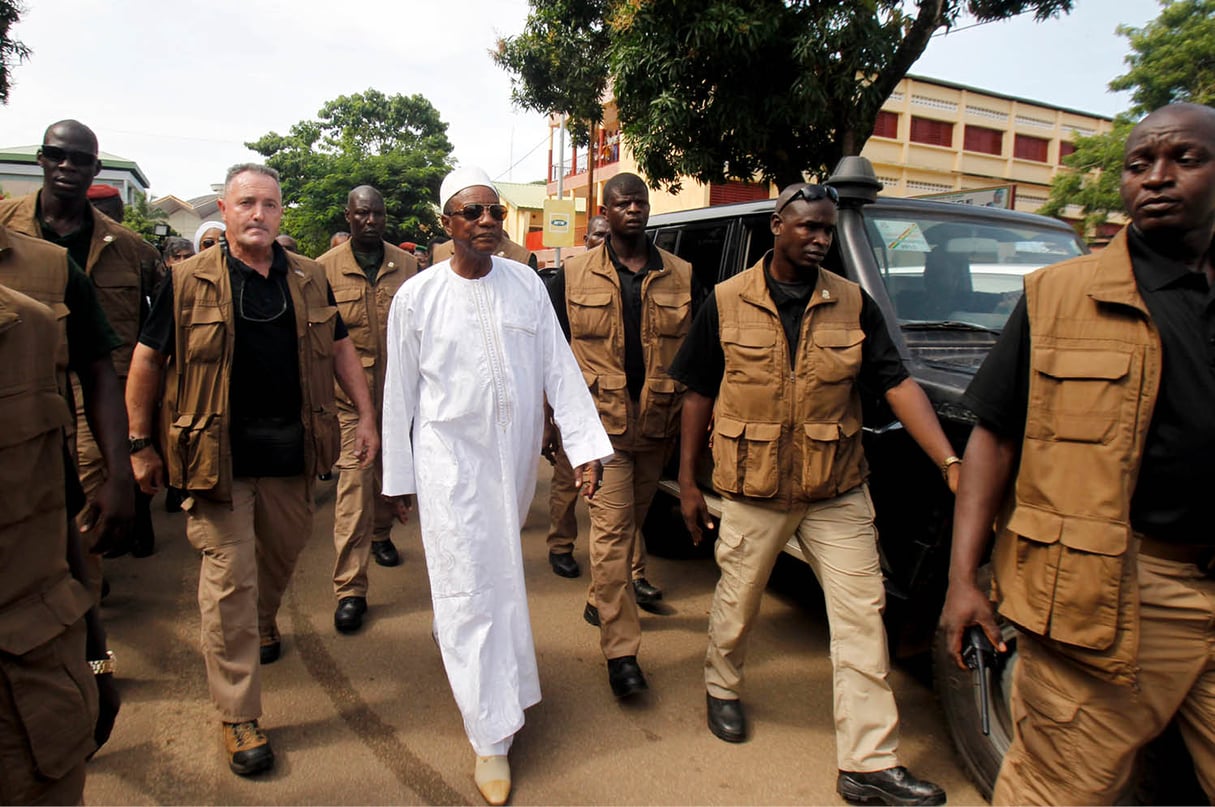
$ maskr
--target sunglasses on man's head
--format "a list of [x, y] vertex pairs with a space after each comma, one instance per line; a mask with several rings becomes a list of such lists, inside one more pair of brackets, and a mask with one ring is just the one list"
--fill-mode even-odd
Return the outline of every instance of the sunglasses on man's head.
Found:
[[811, 202], [829, 199], [833, 204], [838, 205], [839, 199], [838, 193], [834, 187], [809, 183], [798, 190], [776, 210], [777, 216], [794, 201], [800, 199]]
[[447, 215], [452, 216], [458, 215], [471, 222], [479, 220], [485, 211], [488, 210], [492, 218], [497, 221], [502, 221], [506, 218], [507, 211], [506, 206], [499, 204], [467, 204], [460, 209], [449, 211]]
[[60, 147], [49, 145], [42, 145], [39, 150], [39, 155], [53, 164], [59, 164], [66, 160], [76, 167], [85, 168], [91, 167], [97, 162], [97, 155], [89, 152], [64, 149]]

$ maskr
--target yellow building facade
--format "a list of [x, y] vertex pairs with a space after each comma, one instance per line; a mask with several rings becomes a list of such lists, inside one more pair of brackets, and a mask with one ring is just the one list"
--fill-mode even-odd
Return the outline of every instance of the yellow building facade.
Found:
[[[1111, 118], [939, 80], [910, 75], [901, 80], [880, 111], [874, 131], [861, 153], [872, 162], [887, 195], [904, 197], [963, 192], [992, 188], [1008, 188], [998, 196], [1011, 208], [1035, 213], [1047, 200], [1051, 179], [1064, 168], [1061, 160], [1073, 151], [1075, 138], [1110, 131]], [[550, 197], [557, 197], [557, 175], [564, 169], [562, 196], [587, 199], [597, 211], [604, 183], [619, 172], [640, 173], [627, 144], [620, 139], [614, 101], [605, 103], [603, 124], [596, 129], [590, 148], [559, 147], [558, 119], [550, 120], [550, 163], [547, 190]], [[685, 177], [677, 194], [651, 190], [652, 214], [776, 196], [778, 189], [757, 183], [701, 183]], [[1068, 209], [1068, 217], [1080, 218], [1079, 209]], [[585, 218], [579, 217], [580, 233], [585, 229]]]

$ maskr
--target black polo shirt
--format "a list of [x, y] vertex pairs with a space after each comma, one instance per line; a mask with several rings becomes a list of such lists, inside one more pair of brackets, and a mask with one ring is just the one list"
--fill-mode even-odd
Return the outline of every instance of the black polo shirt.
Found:
[[[294, 310], [287, 279], [289, 268], [286, 251], [274, 243], [272, 266], [266, 278], [227, 252], [226, 240], [221, 238], [231, 281], [235, 331], [229, 399], [234, 476], [295, 476], [304, 471], [303, 423], [301, 419], [302, 397]], [[173, 283], [163, 282], [139, 341], [165, 355], [172, 356], [175, 344]], [[336, 314], [335, 341], [348, 336], [340, 316]], [[331, 288], [325, 284], [329, 305], [336, 305]]]
[[[1212, 493], [1215, 488], [1215, 304], [1215, 294], [1205, 276], [1154, 250], [1132, 226], [1127, 232], [1134, 278], [1162, 342], [1162, 365], [1159, 390], [1131, 506], [1131, 527], [1160, 541], [1214, 544]], [[1001, 337], [974, 378], [964, 399], [983, 425], [999, 435], [1020, 442], [1024, 432], [1028, 402], [1031, 338], [1026, 306], [1023, 298], [1011, 314]]]
[[35, 214], [44, 240], [67, 249], [72, 260], [81, 268], [86, 267], [94, 229], [94, 221], [91, 206], [85, 210], [81, 226], [77, 229], [64, 235], [60, 235], [50, 227], [42, 217], [41, 202], [41, 191], [35, 197]]
[[[651, 271], [662, 271], [662, 259], [658, 249], [652, 242], [648, 242], [648, 253], [646, 263], [640, 271], [634, 273], [620, 261], [608, 240], [604, 245], [610, 260], [617, 272], [620, 285], [625, 343], [624, 363], [628, 390], [631, 398], [635, 401], [639, 399], [645, 380], [645, 364], [640, 332], [641, 328], [642, 294], [644, 279]], [[566, 303], [564, 270], [557, 272], [546, 282], [558, 319], [566, 338], [571, 338]], [[694, 304], [698, 297], [694, 287], [692, 295]]]
[[[720, 323], [715, 294], [710, 294], [701, 306], [687, 338], [669, 369], [669, 374], [693, 391], [710, 398], [717, 398], [725, 370], [725, 359], [720, 338]], [[879, 308], [869, 295], [862, 289], [862, 306], [859, 319], [865, 338], [862, 344], [862, 363], [857, 381], [865, 397], [878, 397], [909, 377]], [[817, 282], [817, 277], [805, 284], [785, 284], [774, 281], [768, 271], [772, 257], [770, 252], [764, 257], [764, 273], [768, 291], [776, 306], [789, 349], [790, 367], [794, 370], [803, 317]]]

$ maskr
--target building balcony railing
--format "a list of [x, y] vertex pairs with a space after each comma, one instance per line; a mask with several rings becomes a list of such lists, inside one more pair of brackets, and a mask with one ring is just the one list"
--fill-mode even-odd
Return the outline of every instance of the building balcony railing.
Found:
[[[565, 177], [574, 177], [586, 173], [589, 169], [593, 157], [595, 169], [618, 162], [620, 158], [620, 140], [618, 132], [602, 133], [598, 143], [592, 150], [585, 147], [575, 150], [565, 161]], [[548, 176], [548, 182], [557, 182], [560, 167], [558, 162], [552, 162], [549, 167]], [[554, 154], [552, 159], [557, 160], [559, 156]]]

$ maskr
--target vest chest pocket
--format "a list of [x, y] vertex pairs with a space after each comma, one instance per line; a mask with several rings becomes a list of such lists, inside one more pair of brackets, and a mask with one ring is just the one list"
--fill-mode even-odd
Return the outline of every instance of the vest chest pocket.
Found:
[[575, 290], [567, 290], [568, 313], [572, 338], [607, 339], [611, 334], [614, 310], [612, 293], [608, 291], [600, 292], [582, 292]]
[[356, 286], [340, 286], [333, 290], [338, 309], [347, 328], [352, 332], [358, 328], [366, 328], [368, 324], [365, 296], [363, 289]]
[[813, 330], [813, 342], [816, 348], [816, 365], [817, 375], [820, 380], [827, 383], [841, 383], [856, 378], [860, 370], [863, 352], [862, 345], [865, 337], [864, 330], [857, 328], [826, 328]]
[[185, 350], [184, 363], [202, 362], [211, 363], [219, 361], [224, 354], [226, 339], [226, 322], [222, 311], [217, 307], [196, 307], [189, 312], [185, 329]]
[[593, 377], [589, 386], [596, 403], [604, 430], [610, 435], [622, 435], [627, 430], [628, 410], [628, 400], [627, 377], [622, 374], [603, 374]]
[[669, 292], [663, 293], [659, 292], [649, 295], [653, 304], [655, 334], [660, 337], [676, 338], [685, 337], [690, 327], [690, 315], [691, 303], [690, 296]]
[[725, 379], [730, 382], [749, 384], [778, 384], [780, 376], [774, 364], [773, 357], [777, 340], [774, 328], [762, 326], [722, 327], [720, 336], [725, 362]]
[[1026, 436], [1040, 439], [1092, 443], [1106, 443], [1112, 438], [1123, 404], [1127, 401], [1132, 355], [1122, 351], [1048, 348], [1035, 349], [1031, 357], [1032, 368], [1029, 409], [1026, 424]]
[[309, 343], [314, 356], [328, 358], [332, 356], [336, 322], [337, 308], [333, 306], [324, 306], [310, 309], [307, 316], [308, 322], [308, 333]]
[[772, 498], [779, 491], [779, 440], [782, 426], [778, 423], [747, 423], [727, 417], [719, 417], [715, 420], [712, 444], [712, 454], [714, 462], [713, 484], [719, 491], [757, 498]]

